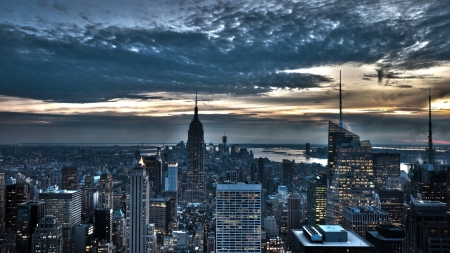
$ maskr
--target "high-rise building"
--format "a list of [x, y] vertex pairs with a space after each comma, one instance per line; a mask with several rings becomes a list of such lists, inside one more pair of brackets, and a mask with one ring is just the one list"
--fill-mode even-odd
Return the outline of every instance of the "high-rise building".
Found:
[[324, 225], [326, 218], [326, 208], [327, 186], [327, 180], [326, 175], [320, 174], [312, 178], [307, 182], [307, 223], [311, 226]]
[[436, 164], [412, 164], [409, 169], [410, 185], [411, 193], [413, 197], [426, 201], [438, 201], [442, 202], [446, 204], [448, 209], [450, 210], [450, 165]]
[[348, 143], [354, 140], [359, 142], [359, 136], [334, 123], [329, 121], [328, 144], [328, 168], [327, 175], [328, 185], [331, 185], [331, 181], [333, 177], [336, 168], [336, 164], [338, 156], [338, 152], [342, 143]]
[[401, 227], [386, 225], [388, 226], [377, 226], [376, 230], [368, 231], [366, 235], [367, 241], [374, 245], [376, 249], [374, 253], [402, 253], [402, 245], [405, 238], [405, 232]]
[[76, 167], [63, 167], [61, 173], [62, 183], [61, 188], [65, 190], [77, 190], [78, 188], [78, 168]]
[[194, 203], [203, 203], [205, 200], [205, 195], [204, 166], [204, 155], [205, 151], [204, 144], [204, 133], [203, 126], [198, 117], [197, 96], [196, 99], [194, 119], [191, 121], [188, 132], [187, 151], [187, 178], [186, 197], [184, 201]]
[[63, 245], [62, 226], [58, 224], [58, 219], [53, 217], [52, 215], [46, 215], [37, 225], [34, 232], [32, 236], [32, 252], [39, 253], [63, 253]]
[[148, 248], [147, 239], [147, 226], [149, 223], [149, 204], [150, 192], [148, 176], [145, 168], [140, 167], [136, 167], [129, 172], [129, 178], [127, 186], [127, 213], [126, 218], [127, 222], [126, 249], [127, 253], [138, 253], [147, 252]]
[[403, 253], [436, 252], [450, 252], [450, 214], [444, 202], [430, 201], [423, 201], [417, 200], [413, 197], [411, 197], [410, 208], [407, 209], [405, 220], [405, 230], [406, 236], [403, 245]]
[[266, 236], [267, 238], [278, 237], [279, 235], [279, 233], [276, 220], [274, 216], [268, 216], [264, 218], [264, 229], [266, 232]]
[[0, 235], [4, 233], [5, 229], [5, 192], [6, 188], [5, 181], [5, 175], [4, 173], [0, 173]]
[[292, 229], [300, 229], [301, 227], [302, 218], [301, 207], [301, 202], [300, 195], [297, 193], [290, 193], [287, 199], [288, 209], [287, 220], [288, 218], [287, 225], [287, 246], [291, 245], [292, 241]]
[[113, 209], [113, 196], [114, 192], [113, 185], [113, 179], [112, 175], [108, 169], [105, 169], [100, 176], [99, 185], [99, 207], [102, 208], [106, 208]]
[[366, 233], [371, 230], [375, 230], [377, 226], [389, 225], [389, 213], [380, 209], [375, 208], [366, 206], [367, 207], [354, 207], [348, 206], [343, 209], [343, 218], [342, 225], [344, 229], [351, 230], [358, 234], [363, 238], [366, 238]]
[[283, 159], [282, 162], [282, 184], [286, 186], [288, 190], [288, 192], [292, 191], [293, 187], [292, 182], [293, 174], [294, 170], [295, 162], [294, 160], [290, 161], [292, 160]]
[[374, 180], [375, 188], [378, 190], [385, 190], [387, 187], [386, 183], [389, 177], [393, 178], [394, 177], [400, 177], [400, 153], [373, 153], [373, 164]]
[[310, 156], [311, 152], [311, 148], [310, 143], [306, 143], [305, 148], [305, 154], [306, 156]]
[[168, 171], [166, 179], [165, 187], [165, 191], [177, 192], [178, 190], [178, 163], [174, 162], [169, 162], [168, 165]]
[[[372, 148], [369, 141], [360, 141], [358, 136], [342, 128], [335, 124], [330, 122], [330, 130], [337, 134], [331, 138], [341, 140], [335, 144], [330, 146], [335, 150], [329, 150], [330, 155], [329, 160], [330, 168], [333, 167], [332, 176], [327, 193], [326, 224], [341, 224], [342, 218], [343, 208], [349, 206], [373, 206], [375, 201], [375, 194], [372, 159]], [[348, 142], [343, 142], [347, 137], [352, 139]], [[334, 143], [330, 139], [329, 142]]]
[[256, 184], [239, 182], [234, 184], [218, 184], [216, 190], [216, 249], [215, 253], [228, 252], [261, 252], [261, 184]]
[[170, 220], [170, 206], [169, 199], [163, 198], [152, 198], [150, 199], [149, 210], [149, 223], [154, 224], [155, 224], [155, 229], [157, 234], [162, 235], [167, 235], [168, 233], [168, 227]]
[[112, 241], [113, 243], [116, 247], [116, 251], [117, 253], [121, 253], [125, 252], [125, 241], [126, 229], [125, 218], [123, 213], [121, 210], [117, 210], [114, 214], [113, 218], [112, 231]]
[[11, 177], [6, 180], [5, 216], [5, 227], [10, 228], [13, 232], [16, 228], [17, 210], [18, 205], [27, 201], [29, 201], [29, 184], [24, 180], [17, 180]]
[[95, 236], [98, 240], [100, 242], [104, 240], [107, 242], [111, 242], [112, 240], [112, 232], [113, 214], [113, 210], [109, 208], [98, 208], [95, 210], [94, 229], [94, 234]]
[[162, 162], [159, 157], [159, 156], [155, 155], [151, 155], [153, 156], [149, 156], [145, 157], [143, 161], [145, 165], [149, 182], [150, 186], [151, 189], [158, 193], [161, 191], [162, 181]]
[[379, 190], [378, 193], [380, 201], [381, 209], [388, 212], [391, 224], [397, 226], [402, 226], [404, 219], [404, 204], [405, 200], [404, 191], [396, 189], [392, 190]]
[[18, 253], [26, 253], [31, 252], [32, 240], [32, 234], [34, 233], [36, 226], [44, 217], [44, 202], [40, 201], [28, 201], [18, 205], [17, 212], [16, 232], [17, 234], [17, 249], [16, 249]]
[[97, 240], [94, 234], [94, 226], [91, 224], [77, 224], [77, 225], [71, 227], [71, 238], [73, 246], [73, 252], [76, 253], [97, 253]]
[[338, 225], [319, 225], [318, 227], [304, 226], [300, 229], [293, 231], [292, 253], [373, 253], [374, 249], [374, 246], [352, 231], [347, 231]]
[[39, 194], [39, 200], [45, 202], [45, 213], [50, 214], [57, 219], [59, 224], [61, 224], [62, 228], [62, 232], [64, 252], [69, 253], [75, 252], [73, 246], [71, 242], [71, 227], [76, 225], [81, 222], [81, 205], [82, 191], [81, 189], [75, 190], [60, 190], [56, 187], [49, 187], [47, 190]]

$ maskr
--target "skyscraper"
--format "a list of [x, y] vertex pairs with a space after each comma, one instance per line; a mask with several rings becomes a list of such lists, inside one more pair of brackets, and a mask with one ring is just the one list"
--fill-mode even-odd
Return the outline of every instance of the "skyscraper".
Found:
[[301, 213], [301, 206], [300, 195], [297, 193], [292, 193], [288, 195], [287, 203], [288, 201], [288, 213], [287, 230], [288, 228], [287, 235], [287, 246], [291, 245], [292, 241], [292, 229], [300, 229], [301, 221], [302, 220]]
[[5, 229], [5, 188], [6, 190], [5, 181], [5, 175], [4, 173], [0, 173], [0, 235], [4, 233]]
[[292, 191], [293, 188], [292, 183], [292, 179], [294, 170], [295, 162], [294, 160], [283, 159], [282, 162], [282, 184], [286, 186], [288, 190], [288, 192]]
[[310, 226], [324, 225], [326, 216], [326, 208], [327, 186], [327, 179], [325, 175], [320, 174], [309, 180], [308, 179], [307, 188], [307, 221]]
[[216, 190], [216, 204], [217, 208], [216, 229], [216, 253], [227, 252], [261, 252], [261, 184], [244, 183], [240, 182], [233, 184], [218, 184]]
[[119, 253], [125, 252], [125, 243], [126, 227], [124, 215], [122, 211], [121, 210], [117, 210], [114, 214], [113, 218], [112, 231], [112, 241], [113, 243], [116, 247], [116, 251]]
[[111, 174], [109, 170], [105, 169], [100, 176], [100, 180], [99, 184], [100, 188], [99, 193], [99, 207], [102, 208], [106, 208], [113, 209], [113, 179]]
[[29, 200], [29, 184], [24, 180], [17, 178], [8, 178], [6, 181], [6, 193], [5, 216], [5, 227], [14, 230], [16, 229], [17, 209], [18, 205], [25, 202]]
[[49, 187], [46, 191], [39, 194], [39, 197], [41, 201], [45, 202], [45, 213], [50, 214], [57, 219], [59, 224], [61, 224], [62, 228], [62, 232], [64, 252], [69, 253], [73, 252], [73, 246], [71, 242], [71, 227], [80, 223], [81, 221], [81, 205], [82, 191], [81, 189], [75, 190], [59, 190], [56, 186], [56, 188]]
[[[333, 140], [336, 139], [336, 143], [330, 146], [335, 150], [329, 150], [329, 154], [335, 153], [329, 159], [329, 163], [333, 168], [332, 175], [327, 193], [326, 224], [340, 224], [342, 218], [343, 208], [349, 206], [372, 206], [375, 199], [375, 194], [373, 170], [372, 159], [372, 148], [369, 141], [360, 141], [358, 136], [342, 128], [335, 124], [330, 122], [330, 132], [336, 133]], [[333, 143], [330, 138], [329, 142]], [[347, 139], [348, 142], [343, 142]]]
[[113, 210], [109, 208], [97, 208], [95, 211], [94, 235], [98, 240], [100, 242], [104, 240], [108, 242], [112, 242], [112, 230], [113, 214]]
[[127, 243], [127, 252], [132, 253], [138, 253], [147, 252], [148, 246], [146, 241], [147, 231], [147, 227], [149, 219], [149, 203], [150, 193], [148, 177], [145, 169], [141, 167], [136, 167], [129, 172], [129, 181], [127, 187], [127, 213], [126, 217], [127, 221], [127, 233], [126, 237]]
[[44, 202], [38, 201], [28, 201], [18, 205], [17, 212], [16, 233], [17, 231], [17, 249], [16, 249], [18, 253], [26, 253], [31, 252], [32, 240], [32, 234], [34, 233], [36, 226], [44, 217]]
[[378, 190], [383, 190], [387, 189], [386, 187], [386, 183], [389, 177], [396, 177], [396, 178], [400, 177], [400, 153], [373, 153], [373, 162], [374, 180], [375, 188]]
[[168, 164], [168, 171], [166, 179], [165, 187], [165, 191], [176, 192], [178, 191], [178, 163], [170, 162]]
[[196, 99], [194, 119], [191, 121], [188, 132], [187, 151], [187, 183], [186, 196], [185, 201], [193, 203], [202, 203], [205, 199], [205, 189], [206, 191], [204, 180], [204, 155], [205, 151], [204, 144], [204, 135], [203, 126], [198, 117], [197, 96]]
[[53, 217], [52, 215], [46, 215], [38, 224], [32, 236], [32, 252], [39, 253], [63, 253], [63, 245], [62, 226], [58, 224], [58, 219]]
[[63, 167], [62, 170], [62, 183], [61, 188], [67, 190], [74, 190], [78, 189], [78, 171], [77, 167]]

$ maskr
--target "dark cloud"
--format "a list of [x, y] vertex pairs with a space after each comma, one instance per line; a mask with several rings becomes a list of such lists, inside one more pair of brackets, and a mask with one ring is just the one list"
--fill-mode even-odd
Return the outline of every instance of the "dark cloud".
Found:
[[[373, 64], [381, 60], [378, 75], [364, 75], [364, 78], [393, 79], [399, 78], [399, 72], [389, 69], [414, 69], [439, 65], [449, 60], [448, 30], [450, 7], [439, 0], [425, 4], [421, 1], [413, 1], [405, 8], [403, 2], [394, 3], [365, 1], [356, 7], [337, 1], [326, 1], [321, 4], [290, 1], [267, 1], [263, 2], [241, 1], [200, 1], [189, 3], [162, 1], [160, 9], [152, 10], [136, 2], [131, 13], [123, 13], [113, 8], [113, 12], [104, 9], [78, 10], [78, 17], [71, 17], [71, 22], [55, 22], [50, 15], [40, 14], [35, 26], [7, 23], [0, 24], [0, 55], [2, 94], [53, 101], [96, 102], [148, 92], [191, 92], [196, 89], [211, 94], [253, 95], [264, 94], [273, 88], [290, 89], [316, 87], [333, 80], [325, 76], [308, 74], [283, 74], [281, 70], [348, 63], [361, 64]], [[68, 11], [69, 7], [55, 3], [51, 6], [57, 11]], [[389, 11], [401, 7], [401, 16]], [[113, 19], [122, 20], [112, 24]], [[399, 88], [407, 87], [403, 83]]]

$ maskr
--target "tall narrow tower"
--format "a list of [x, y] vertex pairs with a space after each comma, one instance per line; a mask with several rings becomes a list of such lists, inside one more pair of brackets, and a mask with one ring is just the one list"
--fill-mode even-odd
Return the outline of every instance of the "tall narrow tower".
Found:
[[197, 94], [196, 95], [195, 110], [194, 119], [191, 121], [188, 132], [187, 151], [187, 166], [188, 170], [187, 175], [187, 187], [186, 192], [185, 201], [189, 202], [202, 203], [205, 199], [204, 169], [204, 135], [203, 126], [198, 117]]
[[340, 80], [339, 87], [340, 103], [340, 123], [339, 125], [342, 129], [343, 127], [343, 121], [342, 106], [342, 94], [341, 79], [341, 70], [340, 73]]
[[428, 162], [429, 164], [433, 164], [434, 162], [434, 153], [432, 137], [432, 129], [431, 110], [431, 92], [429, 88], [429, 126], [428, 145], [427, 151], [428, 155]]

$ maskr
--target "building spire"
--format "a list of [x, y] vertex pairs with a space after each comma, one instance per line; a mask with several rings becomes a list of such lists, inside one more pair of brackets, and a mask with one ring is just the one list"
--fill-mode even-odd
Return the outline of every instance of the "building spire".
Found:
[[342, 106], [342, 96], [341, 81], [341, 69], [340, 72], [340, 76], [339, 91], [340, 107], [340, 118], [339, 125], [342, 129], [343, 127], [343, 121]]
[[431, 110], [431, 91], [429, 87], [429, 126], [428, 145], [428, 162], [429, 164], [433, 164], [434, 162], [434, 153], [432, 137], [432, 129]]
[[194, 119], [198, 119], [198, 114], [197, 99], [197, 89], [196, 91], [195, 106], [195, 112]]

